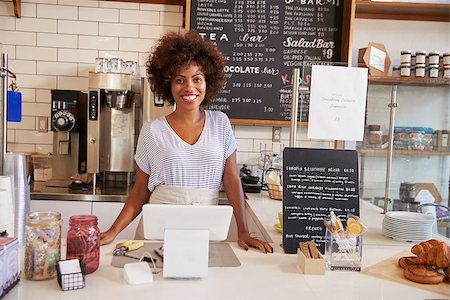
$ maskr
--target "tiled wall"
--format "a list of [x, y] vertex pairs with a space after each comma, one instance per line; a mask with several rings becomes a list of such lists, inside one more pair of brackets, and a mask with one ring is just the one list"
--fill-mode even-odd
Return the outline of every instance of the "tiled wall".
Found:
[[[86, 91], [88, 87], [88, 71], [93, 70], [95, 57], [119, 57], [125, 60], [138, 61], [141, 76], [146, 76], [143, 67], [149, 51], [157, 38], [166, 32], [182, 30], [182, 6], [87, 0], [22, 0], [22, 18], [15, 18], [12, 1], [0, 0], [0, 41], [3, 45], [3, 52], [9, 53], [9, 66], [18, 76], [17, 82], [23, 95], [23, 118], [21, 123], [8, 122], [8, 151], [32, 152], [47, 153], [52, 152], [52, 132], [42, 133], [37, 131], [38, 116], [50, 117], [50, 109], [51, 89], [69, 89]], [[281, 147], [289, 145], [289, 127], [282, 128], [282, 143], [272, 143], [272, 126], [233, 126], [238, 142], [238, 164], [256, 165], [260, 150], [265, 149], [279, 152]], [[320, 141], [308, 141], [304, 130], [298, 134], [303, 146], [329, 147], [331, 143]], [[140, 93], [140, 80], [133, 80], [133, 91]]]

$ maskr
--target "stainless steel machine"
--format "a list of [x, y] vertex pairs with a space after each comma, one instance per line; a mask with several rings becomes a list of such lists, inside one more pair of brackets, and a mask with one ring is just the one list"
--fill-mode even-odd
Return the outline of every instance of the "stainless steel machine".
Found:
[[97, 175], [102, 174], [104, 181], [107, 172], [127, 172], [127, 184], [130, 184], [131, 178], [131, 174], [134, 170], [135, 124], [135, 104], [131, 90], [131, 75], [120, 73], [99, 73], [89, 72], [89, 79], [88, 122], [87, 147], [88, 160], [87, 163], [87, 173], [94, 173], [93, 180], [93, 185], [94, 191], [97, 184]]
[[53, 137], [53, 146], [52, 173], [53, 179], [62, 180], [70, 180], [70, 176], [78, 174], [86, 173], [87, 155], [86, 145], [87, 125], [86, 118], [87, 112], [87, 94], [80, 91], [64, 90], [51, 90], [51, 130], [54, 132]]

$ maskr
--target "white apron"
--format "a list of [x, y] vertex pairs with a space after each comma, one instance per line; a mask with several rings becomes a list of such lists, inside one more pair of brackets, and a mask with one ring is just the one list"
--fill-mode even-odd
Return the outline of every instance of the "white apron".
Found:
[[[160, 185], [155, 188], [150, 197], [149, 203], [154, 204], [164, 204], [187, 205], [218, 205], [218, 191], [210, 189], [197, 188], [187, 187], [168, 185]], [[142, 217], [141, 216], [135, 235], [135, 240], [143, 240], [144, 238]]]

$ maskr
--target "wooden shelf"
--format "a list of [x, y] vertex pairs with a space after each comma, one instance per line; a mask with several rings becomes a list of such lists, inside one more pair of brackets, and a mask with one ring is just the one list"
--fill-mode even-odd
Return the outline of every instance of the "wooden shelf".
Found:
[[107, 1], [126, 2], [142, 3], [153, 4], [175, 5], [185, 6], [186, 0], [107, 0]]
[[450, 22], [450, 4], [423, 3], [407, 2], [379, 2], [367, 0], [356, 0], [356, 10], [355, 14], [356, 18], [369, 19], [380, 19], [403, 20], [426, 21]]
[[382, 76], [369, 76], [368, 80], [370, 84], [383, 85], [400, 85], [423, 86], [446, 86], [444, 85], [450, 86], [450, 78], [446, 78], [438, 77], [440, 78], [414, 77], [404, 77]]
[[[409, 150], [394, 150], [393, 153], [395, 155], [408, 155], [427, 156], [450, 156], [450, 151], [429, 151]], [[360, 154], [384, 155], [387, 155], [388, 151], [387, 149], [381, 149], [365, 148], [361, 147], [357, 149]]]

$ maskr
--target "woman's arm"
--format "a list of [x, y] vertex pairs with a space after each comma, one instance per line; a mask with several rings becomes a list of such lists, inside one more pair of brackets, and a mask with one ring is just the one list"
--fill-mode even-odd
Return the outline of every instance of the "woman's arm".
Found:
[[147, 187], [148, 183], [149, 175], [143, 172], [140, 168], [136, 166], [136, 177], [134, 185], [129, 194], [125, 204], [119, 215], [116, 219], [112, 226], [105, 232], [100, 234], [101, 241], [100, 242], [102, 245], [107, 244], [113, 241], [118, 234], [136, 218], [142, 210], [142, 206], [147, 203], [151, 194]]
[[272, 253], [273, 251], [272, 247], [267, 243], [251, 237], [249, 234], [246, 219], [244, 195], [236, 163], [236, 150], [226, 160], [223, 178], [223, 183], [228, 200], [233, 208], [238, 230], [238, 245], [247, 250], [248, 246], [255, 247], [266, 253]]

